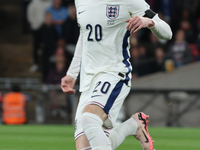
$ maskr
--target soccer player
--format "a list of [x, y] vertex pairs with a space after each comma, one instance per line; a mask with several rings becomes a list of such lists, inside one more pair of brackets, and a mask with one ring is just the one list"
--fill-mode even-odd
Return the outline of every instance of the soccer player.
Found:
[[142, 28], [149, 28], [158, 38], [171, 40], [172, 34], [170, 26], [160, 19], [157, 14], [150, 10], [149, 5], [143, 0], [75, 0], [78, 22], [80, 25], [80, 34], [75, 53], [69, 69], [66, 76], [62, 78], [61, 86], [64, 93], [71, 94], [75, 93], [74, 86], [75, 82], [80, 70], [80, 90], [81, 94], [75, 118], [75, 130], [76, 150], [109, 150], [116, 149], [124, 140], [128, 135], [134, 135], [140, 142], [143, 150], [153, 150], [153, 141], [149, 134], [147, 125], [148, 123], [148, 116], [143, 113], [136, 113], [126, 121], [117, 127], [115, 123], [117, 117], [124, 100], [130, 91], [131, 85], [131, 72], [132, 68], [129, 61], [130, 56], [129, 51], [129, 37], [131, 33], [135, 33]]

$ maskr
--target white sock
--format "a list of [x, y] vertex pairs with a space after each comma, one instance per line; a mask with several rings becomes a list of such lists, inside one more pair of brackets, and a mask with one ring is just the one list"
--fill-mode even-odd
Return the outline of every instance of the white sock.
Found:
[[86, 135], [92, 149], [93, 150], [112, 150], [111, 142], [110, 141], [102, 129], [102, 126], [103, 122], [100, 117], [94, 114], [85, 112], [87, 113], [83, 113], [81, 119], [81, 124], [84, 131], [85, 136]]
[[92, 148], [91, 147], [87, 147], [82, 149], [80, 150], [92, 150]]
[[112, 148], [115, 149], [124, 141], [127, 136], [131, 135], [135, 135], [136, 132], [138, 128], [138, 125], [135, 119], [131, 118], [127, 120], [118, 126], [112, 129], [109, 133], [110, 133], [109, 138], [112, 144]]

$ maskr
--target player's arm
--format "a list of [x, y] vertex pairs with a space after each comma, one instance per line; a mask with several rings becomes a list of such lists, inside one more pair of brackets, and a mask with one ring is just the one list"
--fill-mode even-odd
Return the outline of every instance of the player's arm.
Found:
[[131, 13], [136, 15], [131, 17], [134, 17], [125, 21], [128, 22], [127, 27], [128, 30], [132, 33], [134, 33], [138, 31], [142, 28], [148, 28], [153, 32], [155, 36], [161, 39], [163, 39], [170, 40], [172, 37], [172, 32], [170, 26], [165, 22], [159, 18], [158, 14], [157, 14], [150, 9], [148, 4], [143, 0], [136, 0], [138, 1], [132, 0], [132, 6], [129, 11], [133, 12]]
[[70, 95], [75, 93], [75, 89], [73, 89], [75, 84], [75, 82], [78, 76], [80, 71], [80, 67], [82, 56], [83, 42], [83, 38], [81, 33], [79, 36], [79, 37], [75, 50], [74, 56], [71, 63], [69, 68], [65, 77], [62, 78], [61, 83], [61, 87], [64, 93], [66, 93]]

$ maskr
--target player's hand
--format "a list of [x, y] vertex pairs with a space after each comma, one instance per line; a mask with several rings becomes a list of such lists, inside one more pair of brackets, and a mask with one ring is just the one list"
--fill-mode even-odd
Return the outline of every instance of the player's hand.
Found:
[[75, 79], [69, 75], [67, 75], [61, 79], [61, 87], [63, 92], [68, 94], [69, 95], [74, 94], [75, 93], [75, 89], [73, 89], [75, 84]]
[[156, 24], [150, 19], [145, 17], [136, 16], [132, 18], [125, 21], [128, 23], [126, 27], [126, 29], [128, 29], [132, 34], [138, 31], [142, 28], [151, 27], [152, 27]]

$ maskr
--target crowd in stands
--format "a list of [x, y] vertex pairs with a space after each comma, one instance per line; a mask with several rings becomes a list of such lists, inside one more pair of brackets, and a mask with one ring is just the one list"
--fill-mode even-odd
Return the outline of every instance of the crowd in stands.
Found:
[[173, 38], [169, 41], [161, 40], [157, 38], [147, 29], [143, 29], [134, 35], [131, 36], [131, 47], [130, 51], [131, 55], [131, 61], [133, 68], [132, 75], [133, 73], [133, 79], [146, 75], [157, 72], [164, 71], [166, 70], [166, 61], [170, 59], [173, 64], [174, 68], [178, 68], [186, 64], [200, 60], [200, 12], [198, 11], [200, 8], [200, 0], [175, 0], [177, 1], [169, 0], [146, 0], [150, 5], [151, 9], [159, 14], [160, 18], [166, 21], [171, 26], [173, 33]]
[[[79, 28], [77, 23], [75, 6], [73, 1], [69, 0], [24, 0], [24, 9], [26, 14], [26, 18], [29, 24], [32, 31], [33, 47], [33, 65], [30, 69], [31, 72], [40, 71], [42, 72], [42, 82], [45, 84], [58, 85], [60, 86], [61, 78], [66, 75], [66, 73], [72, 59], [75, 48], [76, 43], [78, 39], [79, 33]], [[71, 119], [72, 107], [73, 109], [72, 102], [73, 96], [66, 97], [64, 93], [56, 89], [51, 91], [49, 97], [51, 113], [51, 117], [62, 116], [60, 117], [70, 121]], [[42, 55], [40, 54], [42, 51]], [[23, 29], [26, 30], [26, 28]]]
[[[29, 70], [33, 72], [36, 71], [40, 68], [42, 71], [42, 79], [43, 83], [52, 84], [60, 84], [61, 78], [65, 75], [71, 61], [75, 49], [75, 45], [77, 41], [79, 34], [79, 28], [77, 24], [76, 15], [76, 10], [73, 1], [63, 0], [31, 0], [27, 6], [27, 19], [30, 25], [32, 31], [33, 37], [33, 65]], [[42, 50], [42, 65], [40, 65], [39, 56], [39, 50]]]
[[[158, 13], [161, 18], [170, 24], [174, 35], [172, 40], [169, 41], [161, 40], [156, 37], [147, 29], [143, 29], [131, 36], [130, 40], [131, 46], [130, 50], [131, 58], [131, 62], [134, 69], [132, 70], [133, 79], [153, 73], [165, 71], [166, 60], [172, 60], [175, 68], [181, 67], [186, 64], [200, 60], [200, 54], [199, 56], [200, 48], [200, 12], [198, 11], [200, 7], [200, 0], [175, 0], [177, 1], [169, 0], [145, 0], [149, 3], [152, 10]], [[29, 1], [27, 7], [27, 18], [32, 30], [33, 36], [33, 52], [34, 64], [31, 68], [31, 71], [35, 71], [39, 69], [38, 49], [42, 49], [42, 70], [43, 74], [42, 81], [48, 84], [59, 84], [61, 79], [65, 74], [73, 56], [79, 33], [79, 29], [76, 18], [76, 10], [73, 0], [25, 0]]]

